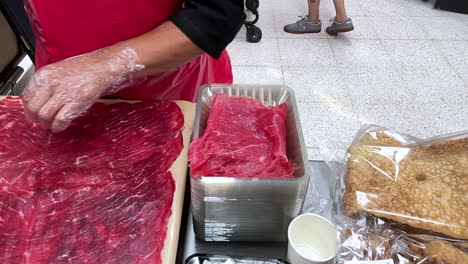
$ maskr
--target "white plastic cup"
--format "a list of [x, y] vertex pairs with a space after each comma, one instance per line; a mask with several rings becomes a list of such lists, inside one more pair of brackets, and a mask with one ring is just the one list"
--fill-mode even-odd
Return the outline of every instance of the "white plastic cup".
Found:
[[337, 250], [337, 230], [335, 225], [325, 218], [319, 215], [307, 213], [296, 217], [290, 224], [288, 230], [288, 261], [292, 264], [309, 264], [328, 263], [336, 256]]

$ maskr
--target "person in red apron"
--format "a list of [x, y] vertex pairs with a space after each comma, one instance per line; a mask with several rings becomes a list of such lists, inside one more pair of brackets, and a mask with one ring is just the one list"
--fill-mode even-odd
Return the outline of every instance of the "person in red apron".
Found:
[[117, 0], [26, 0], [25, 6], [36, 36], [36, 72], [23, 94], [26, 117], [33, 122], [38, 123], [54, 132], [58, 132], [68, 127], [72, 120], [84, 112], [98, 99], [104, 96], [109, 96], [122, 99], [132, 99], [195, 100], [198, 88], [205, 83], [232, 83], [232, 75], [229, 57], [224, 48], [232, 41], [245, 19], [243, 0], [149, 0], [122, 1]]

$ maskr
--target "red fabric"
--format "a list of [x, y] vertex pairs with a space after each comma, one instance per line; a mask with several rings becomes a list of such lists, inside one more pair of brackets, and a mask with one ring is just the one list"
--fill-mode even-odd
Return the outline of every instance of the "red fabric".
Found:
[[242, 97], [232, 97], [222, 94], [217, 94], [214, 98], [205, 130], [203, 136], [194, 140], [190, 147], [189, 155], [191, 172], [192, 176], [248, 177], [255, 178], [291, 178], [295, 169], [295, 165], [289, 161], [286, 155], [286, 130], [285, 123], [287, 112], [287, 104], [269, 107], [264, 105], [261, 101], [255, 99]]
[[[36, 37], [36, 68], [74, 56], [90, 52], [141, 35], [150, 31], [173, 16], [182, 6], [182, 0], [138, 0], [132, 1], [110, 0], [26, 0], [26, 8], [33, 26]], [[206, 54], [170, 73], [151, 77], [137, 86], [129, 88], [114, 95], [123, 99], [164, 99], [169, 100], [180, 99], [193, 101], [200, 85], [207, 83], [232, 83], [232, 72], [228, 54], [225, 51], [219, 59], [214, 59]]]
[[164, 245], [175, 185], [169, 169], [183, 148], [182, 131], [184, 120], [181, 111], [175, 103], [149, 100], [135, 104], [124, 103], [108, 105], [97, 103], [90, 108], [88, 114], [80, 117], [66, 130], [58, 134], [52, 134], [44, 130], [38, 125], [33, 125], [25, 119], [21, 99], [4, 99], [0, 103], [0, 192], [0, 264], [88, 263], [93, 264], [111, 263], [146, 264], [161, 264], [160, 253]]

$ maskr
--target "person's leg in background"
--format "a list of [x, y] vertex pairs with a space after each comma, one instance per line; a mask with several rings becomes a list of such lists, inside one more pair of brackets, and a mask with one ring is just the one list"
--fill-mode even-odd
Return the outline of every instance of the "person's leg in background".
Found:
[[[321, 32], [322, 25], [319, 14], [320, 0], [308, 0], [308, 16], [302, 17], [299, 21], [284, 26], [284, 31], [291, 33], [297, 34], [310, 33], [317, 33]], [[326, 29], [327, 33], [333, 35], [337, 35], [338, 33], [352, 31], [354, 27], [351, 19], [347, 17], [344, 0], [333, 0], [334, 2], [336, 13], [336, 17], [330, 21], [334, 22]]]
[[308, 0], [308, 18], [311, 23], [316, 24], [320, 23], [319, 11], [320, 5], [320, 0]]
[[333, 0], [336, 12], [336, 19], [334, 19], [338, 22], [343, 22], [348, 18], [347, 15], [345, 7], [344, 0]]
[[284, 26], [284, 31], [295, 34], [313, 33], [317, 33], [321, 32], [322, 25], [321, 21], [319, 17], [319, 12], [320, 0], [308, 0], [308, 13], [305, 17], [301, 17], [299, 21]]
[[327, 27], [326, 30], [327, 33], [332, 35], [336, 35], [339, 33], [348, 32], [354, 30], [354, 27], [351, 19], [347, 17], [347, 15], [345, 7], [344, 0], [333, 0], [336, 12], [336, 16], [335, 18], [331, 20], [333, 22], [331, 26]]

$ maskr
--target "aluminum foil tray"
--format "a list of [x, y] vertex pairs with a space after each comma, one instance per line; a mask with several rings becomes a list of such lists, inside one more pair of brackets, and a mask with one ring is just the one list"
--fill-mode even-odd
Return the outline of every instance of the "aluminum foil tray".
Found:
[[209, 114], [212, 100], [215, 94], [221, 93], [236, 96], [252, 97], [261, 100], [264, 104], [273, 106], [283, 103], [288, 103], [288, 114], [286, 122], [287, 133], [286, 137], [288, 158], [296, 164], [295, 178], [287, 179], [235, 178], [229, 177], [190, 177], [191, 189], [191, 200], [193, 212], [194, 228], [197, 238], [206, 241], [225, 241], [278, 242], [287, 240], [287, 228], [291, 220], [301, 212], [310, 176], [310, 172], [307, 160], [307, 155], [294, 94], [292, 90], [286, 86], [242, 85], [232, 85], [210, 84], [201, 88], [198, 98], [195, 121], [194, 138], [202, 137]]

